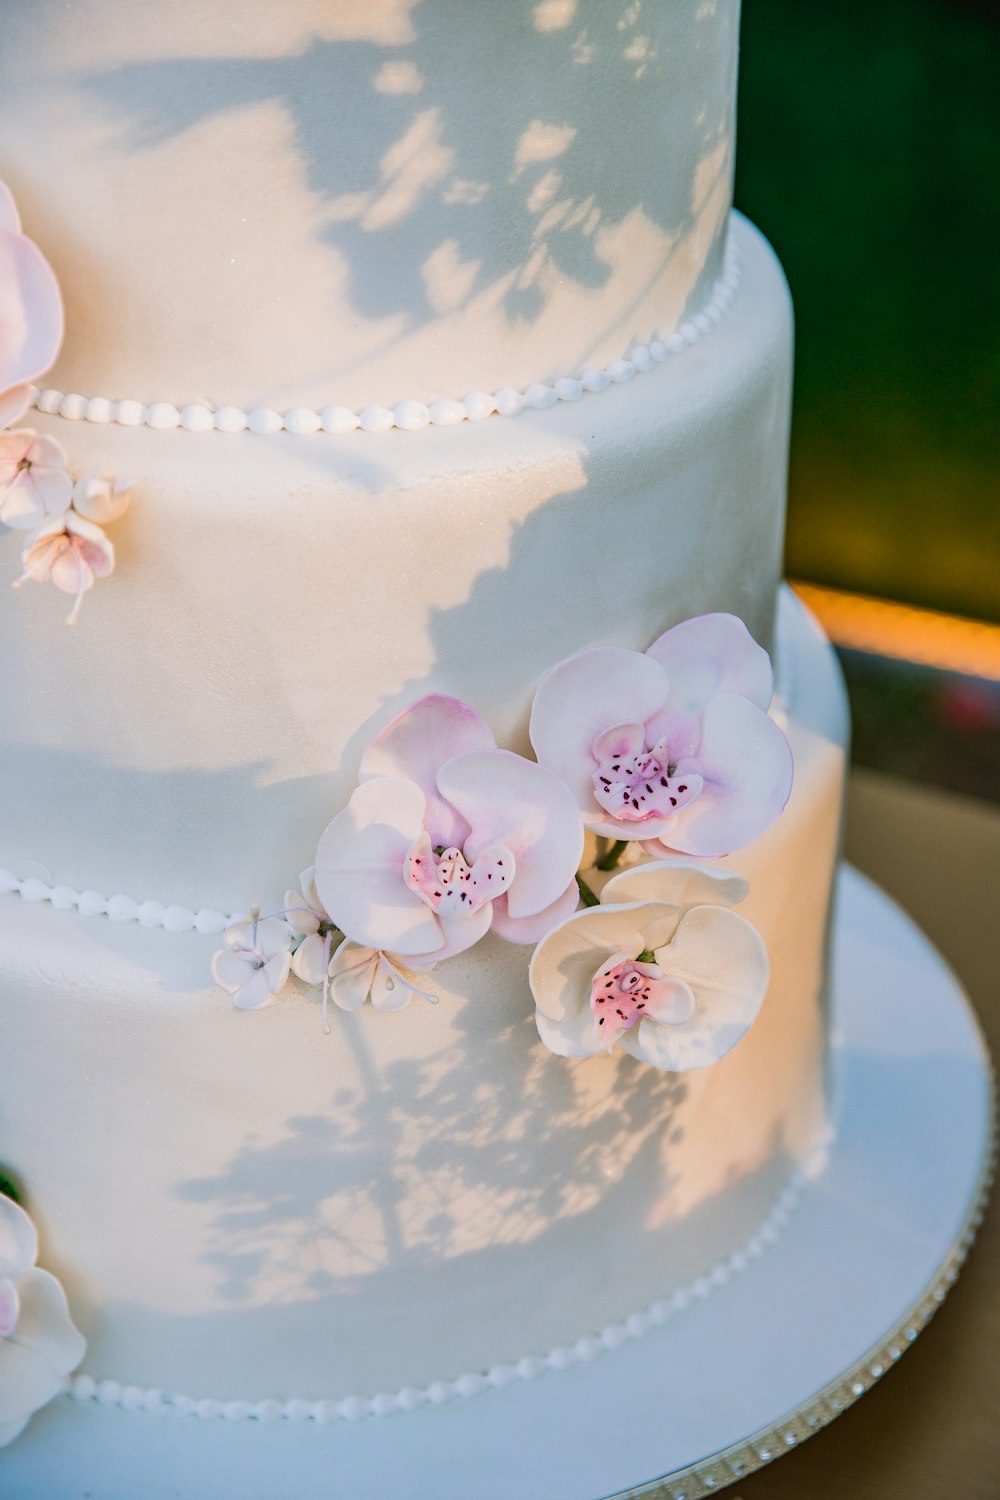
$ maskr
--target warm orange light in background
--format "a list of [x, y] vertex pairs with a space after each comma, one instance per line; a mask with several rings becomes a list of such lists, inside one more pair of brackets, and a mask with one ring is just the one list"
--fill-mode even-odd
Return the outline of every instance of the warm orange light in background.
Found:
[[819, 619], [830, 638], [841, 647], [1000, 682], [1000, 626], [821, 586], [796, 582], [792, 586]]

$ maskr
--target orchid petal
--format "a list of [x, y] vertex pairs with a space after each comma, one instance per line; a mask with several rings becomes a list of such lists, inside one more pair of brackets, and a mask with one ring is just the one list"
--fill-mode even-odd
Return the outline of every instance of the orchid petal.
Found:
[[32, 1221], [22, 1208], [5, 1194], [0, 1194], [0, 1275], [16, 1281], [35, 1263], [38, 1251], [37, 1235]]
[[5, 182], [0, 179], [0, 230], [5, 230], [16, 234], [21, 232], [21, 223], [15, 200], [11, 191]]
[[42, 1270], [33, 1267], [20, 1280], [18, 1286], [20, 1309], [14, 1337], [17, 1342], [26, 1345], [48, 1362], [52, 1369], [61, 1374], [70, 1373], [82, 1359], [86, 1349], [86, 1341], [71, 1321], [65, 1293], [56, 1278]]
[[639, 754], [645, 749], [644, 726], [640, 723], [631, 723], [610, 728], [599, 734], [592, 746], [592, 754], [595, 762], [600, 763], [607, 760], [626, 759]]
[[605, 904], [651, 900], [665, 902], [684, 910], [698, 904], [735, 905], [742, 901], [749, 891], [749, 884], [743, 877], [727, 870], [706, 867], [689, 861], [674, 858], [635, 865], [614, 874], [601, 891], [601, 901]]
[[346, 808], [333, 819], [321, 838], [316, 856], [315, 877], [319, 900], [339, 929], [359, 944], [405, 954], [434, 953], [442, 947], [441, 924], [423, 900], [405, 885], [404, 872], [408, 852], [422, 832], [427, 797], [416, 783], [393, 777], [381, 777], [360, 783]]
[[646, 948], [654, 948], [670, 941], [677, 928], [679, 914], [672, 907], [659, 903], [645, 902], [592, 907], [582, 910], [551, 931], [537, 946], [529, 965], [529, 982], [537, 1007], [552, 1020], [558, 1021], [576, 1016], [581, 1009], [589, 1010], [592, 980], [596, 970], [612, 955], [626, 951], [635, 957]]
[[47, 370], [55, 360], [63, 338], [63, 309], [58, 283], [48, 262], [34, 243], [21, 234], [0, 227], [0, 391], [33, 381]]
[[570, 1058], [591, 1057], [605, 1050], [594, 1036], [592, 1021], [589, 1009], [582, 1010], [576, 1015], [555, 1019], [536, 1007], [535, 1020], [540, 1039], [549, 1051], [557, 1055]]
[[651, 988], [650, 999], [647, 1003], [647, 1019], [651, 1018], [661, 1025], [677, 1025], [688, 1021], [694, 1014], [696, 1007], [696, 998], [690, 986], [683, 980], [671, 974], [655, 981]]
[[0, 393], [0, 429], [10, 426], [20, 420], [30, 405], [32, 391], [30, 382], [13, 386], [9, 389]]
[[339, 945], [330, 963], [331, 998], [338, 1007], [347, 1011], [355, 1011], [361, 1009], [368, 998], [375, 973], [378, 955], [373, 949], [359, 945], [347, 940]]
[[669, 688], [667, 677], [656, 661], [641, 653], [614, 647], [589, 649], [561, 662], [547, 673], [537, 687], [531, 713], [530, 738], [539, 762], [558, 774], [570, 789], [584, 813], [596, 813], [592, 780], [596, 765], [592, 748], [597, 738], [612, 727], [636, 723], [644, 724], [666, 701]]
[[647, 654], [662, 667], [669, 681], [670, 689], [667, 705], [671, 711], [687, 718], [699, 715], [710, 699], [720, 693], [732, 693], [745, 698], [763, 711], [769, 706], [773, 689], [773, 675], [769, 655], [754, 640], [743, 621], [732, 614], [714, 613], [685, 620], [664, 633], [648, 649]]
[[443, 947], [425, 956], [434, 965], [443, 959], [452, 957], [471, 948], [489, 931], [493, 918], [493, 902], [487, 902], [473, 914], [456, 917], [441, 916], [437, 919], [443, 940]]
[[358, 779], [363, 782], [378, 777], [401, 777], [418, 784], [427, 799], [425, 823], [435, 845], [464, 847], [468, 827], [440, 795], [437, 778], [440, 767], [457, 755], [472, 751], [495, 749], [495, 739], [487, 724], [478, 713], [455, 697], [432, 693], [401, 713], [379, 733], [363, 754]]
[[46, 1404], [63, 1388], [65, 1372], [55, 1369], [42, 1354], [15, 1337], [0, 1339], [0, 1424], [19, 1421], [26, 1411], [33, 1412]]
[[678, 768], [679, 774], [690, 769], [704, 777], [704, 788], [696, 801], [678, 810], [667, 831], [655, 835], [672, 850], [702, 857], [723, 855], [751, 843], [771, 825], [785, 805], [791, 790], [793, 771], [791, 750], [783, 733], [774, 721], [742, 697], [722, 693], [709, 702], [703, 715], [700, 753], [692, 763]]
[[558, 776], [546, 768], [509, 752], [493, 750], [467, 753], [447, 762], [438, 773], [438, 783], [442, 793], [468, 823], [471, 830], [465, 844], [465, 855], [473, 864], [488, 847], [498, 844], [510, 850], [516, 863], [515, 878], [507, 894], [508, 911], [515, 917], [535, 915], [560, 897], [578, 868], [583, 848], [583, 830], [575, 800]]
[[516, 944], [536, 944], [557, 926], [574, 914], [579, 904], [579, 889], [574, 877], [556, 900], [539, 912], [529, 916], [513, 917], [509, 913], [507, 897], [503, 895], [493, 901], [493, 930], [500, 937]]

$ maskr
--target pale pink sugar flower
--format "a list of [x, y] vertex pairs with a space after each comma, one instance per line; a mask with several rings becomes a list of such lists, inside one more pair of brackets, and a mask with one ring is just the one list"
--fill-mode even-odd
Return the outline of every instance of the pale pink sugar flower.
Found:
[[739, 619], [725, 613], [689, 619], [661, 635], [645, 653], [614, 647], [588, 649], [559, 663], [539, 683], [531, 712], [530, 735], [538, 760], [565, 781], [575, 798], [585, 825], [595, 835], [636, 842], [655, 857], [674, 851], [705, 857], [719, 856], [746, 845], [763, 833], [785, 806], [792, 784], [792, 757], [786, 738], [768, 712], [773, 683], [770, 661]]
[[72, 500], [73, 486], [66, 468], [67, 456], [59, 443], [30, 429], [20, 429], [10, 432], [0, 432], [0, 521], [13, 529], [30, 530], [67, 511]]
[[105, 472], [85, 474], [75, 482], [72, 493], [72, 504], [75, 511], [88, 520], [100, 525], [106, 525], [120, 519], [128, 510], [131, 498], [129, 483]]
[[398, 955], [370, 948], [345, 940], [334, 953], [329, 970], [331, 997], [340, 1008], [349, 1011], [359, 1010], [367, 1001], [377, 1010], [394, 1011], [406, 1008], [415, 996], [434, 1004], [438, 997], [426, 987], [426, 975], [431, 965], [418, 970], [410, 966]]
[[575, 801], [562, 781], [548, 769], [497, 748], [490, 729], [475, 711], [455, 698], [430, 694], [399, 715], [366, 749], [360, 767], [360, 786], [320, 839], [315, 868], [316, 889], [329, 917], [347, 937], [364, 948], [403, 956], [421, 966], [467, 950], [491, 929], [512, 942], [532, 943], [576, 908], [578, 898], [575, 877], [583, 847], [583, 830]]
[[12, 587], [17, 588], [29, 581], [42, 582], [50, 581], [61, 591], [76, 596], [66, 623], [73, 626], [78, 618], [84, 596], [96, 579], [106, 577], [113, 571], [115, 559], [114, 548], [99, 526], [69, 511], [41, 526], [26, 539], [21, 558], [23, 571]]
[[10, 189], [0, 180], [0, 429], [18, 421], [30, 403], [33, 383], [49, 369], [58, 354], [63, 334], [63, 309], [58, 284], [50, 266], [36, 245], [22, 233], [19, 215]]
[[283, 919], [269, 918], [253, 918], [231, 925], [223, 935], [224, 947], [217, 951], [212, 959], [211, 971], [216, 983], [230, 995], [235, 1009], [253, 1010], [269, 1006], [286, 985], [291, 965], [292, 930]]

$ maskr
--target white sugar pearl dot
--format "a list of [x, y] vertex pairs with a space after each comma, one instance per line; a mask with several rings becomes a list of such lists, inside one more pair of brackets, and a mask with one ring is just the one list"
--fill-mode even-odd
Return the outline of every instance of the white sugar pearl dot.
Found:
[[526, 1356], [517, 1361], [515, 1367], [516, 1373], [519, 1379], [527, 1381], [537, 1378], [547, 1367], [545, 1360], [539, 1356]]
[[592, 393], [600, 393], [607, 389], [611, 382], [611, 377], [606, 371], [596, 368], [587, 368], [582, 375], [581, 383], [585, 391]]
[[664, 343], [669, 353], [674, 354], [682, 352], [687, 346], [687, 342], [683, 335], [678, 331], [674, 331], [665, 338]]
[[498, 410], [495, 397], [485, 391], [477, 389], [467, 394], [463, 401], [463, 405], [468, 418], [473, 421], [483, 420]]
[[327, 433], [340, 434], [355, 430], [360, 426], [358, 415], [353, 411], [343, 406], [327, 406], [320, 414], [323, 428]]
[[398, 1401], [401, 1410], [409, 1412], [417, 1410], [423, 1403], [423, 1396], [421, 1391], [411, 1386], [402, 1389], [398, 1394]]
[[610, 1324], [600, 1334], [600, 1342], [605, 1350], [614, 1350], [621, 1347], [626, 1341], [628, 1336], [627, 1331], [622, 1324]]
[[679, 332], [687, 345], [692, 345], [698, 342], [700, 338], [700, 331], [693, 321], [688, 321], [680, 326]]
[[168, 933], [175, 934], [190, 931], [195, 927], [195, 913], [188, 908], [177, 905], [171, 905], [165, 908], [162, 925]]
[[73, 1376], [70, 1386], [70, 1392], [73, 1398], [78, 1401], [85, 1401], [94, 1397], [96, 1390], [96, 1382], [91, 1376], [84, 1374]]
[[[284, 420], [280, 412], [273, 408], [256, 408], [249, 412], [246, 418], [246, 424], [250, 431], [258, 435], [271, 436], [283, 430]], [[216, 425], [218, 424], [218, 415]]]
[[63, 397], [60, 403], [59, 411], [62, 416], [73, 420], [79, 420], [85, 416], [88, 403], [86, 397], [76, 393], [69, 393]]
[[137, 914], [140, 925], [145, 928], [154, 928], [162, 926], [165, 909], [162, 903], [154, 900], [146, 900], [139, 905]]
[[253, 1410], [256, 1420], [265, 1424], [279, 1421], [282, 1415], [282, 1405], [274, 1398], [261, 1401], [254, 1405]]
[[123, 895], [114, 895], [109, 901], [107, 907], [108, 916], [112, 922], [123, 922], [137, 919], [138, 913], [138, 904], [133, 898]]
[[553, 1349], [546, 1358], [546, 1362], [551, 1369], [561, 1371], [571, 1367], [575, 1362], [575, 1357], [571, 1349], [565, 1346], [560, 1346]]
[[173, 1409], [180, 1415], [187, 1416], [194, 1415], [198, 1404], [196, 1400], [188, 1395], [180, 1394], [173, 1394], [170, 1398], [170, 1403]]
[[563, 377], [555, 382], [554, 388], [557, 398], [564, 402], [574, 402], [580, 400], [584, 394], [582, 383], [578, 380], [568, 377]]
[[225, 433], [235, 433], [245, 430], [248, 425], [248, 418], [246, 413], [236, 406], [230, 405], [224, 405], [215, 411], [213, 420], [215, 429]]
[[466, 419], [465, 407], [460, 402], [447, 398], [442, 398], [432, 403], [429, 408], [430, 419], [433, 424], [439, 426], [451, 426], [460, 423]]
[[95, 397], [88, 401], [85, 415], [89, 422], [102, 424], [107, 423], [111, 420], [113, 407], [109, 399], [101, 397]]
[[523, 394], [519, 391], [510, 387], [503, 387], [495, 394], [496, 409], [501, 416], [513, 416], [518, 414], [524, 409], [525, 401]]
[[213, 429], [214, 421], [213, 411], [206, 406], [199, 404], [191, 404], [186, 406], [181, 410], [180, 417], [181, 426], [186, 430], [194, 432], [205, 432]]
[[524, 394], [526, 405], [534, 409], [545, 409], [554, 405], [558, 398], [553, 387], [541, 382], [536, 382], [528, 386]]
[[600, 1353], [601, 1347], [600, 1341], [597, 1337], [590, 1335], [577, 1340], [573, 1346], [574, 1352], [578, 1360], [585, 1362], [593, 1359]]
[[368, 1401], [363, 1398], [355, 1396], [347, 1398], [339, 1403], [338, 1410], [341, 1419], [351, 1422], [358, 1422], [370, 1414], [370, 1407]]
[[94, 916], [105, 913], [107, 909], [106, 899], [98, 892], [91, 890], [86, 890], [80, 894], [77, 904], [78, 909], [83, 916]]
[[52, 893], [52, 887], [39, 879], [32, 877], [24, 880], [21, 884], [21, 892], [22, 898], [26, 903], [35, 904], [48, 901]]
[[720, 1264], [713, 1268], [709, 1275], [708, 1280], [713, 1288], [718, 1288], [725, 1284], [728, 1279], [730, 1274], [728, 1266], [724, 1264]]
[[225, 1403], [222, 1414], [225, 1420], [232, 1422], [246, 1420], [252, 1415], [254, 1408], [251, 1402], [244, 1400], [232, 1400]]
[[45, 414], [52, 415], [58, 414], [64, 394], [53, 388], [49, 388], [40, 392], [36, 400], [36, 409]]
[[631, 362], [639, 372], [646, 373], [653, 369], [654, 358], [649, 346], [643, 345], [638, 345], [631, 350], [630, 357]]
[[167, 1406], [166, 1400], [163, 1392], [158, 1389], [151, 1389], [144, 1392], [141, 1405], [145, 1412], [153, 1414], [165, 1411]]
[[[53, 887], [50, 899], [54, 910], [68, 910], [76, 908], [78, 901], [78, 893], [70, 886], [62, 884]], [[0, 877], [0, 889], [2, 889], [2, 877]]]
[[376, 405], [368, 405], [360, 412], [360, 427], [366, 431], [380, 433], [387, 431], [393, 426], [394, 419], [392, 410], [384, 406]]
[[712, 326], [718, 326], [722, 321], [724, 314], [724, 308], [716, 301], [714, 301], [705, 308], [705, 317]]
[[692, 321], [699, 332], [703, 334], [709, 332], [711, 328], [711, 322], [704, 310], [696, 314]]
[[141, 426], [145, 419], [146, 409], [142, 402], [130, 399], [119, 400], [116, 409], [116, 420], [121, 425], [129, 427]]
[[691, 1304], [692, 1298], [692, 1292], [685, 1288], [679, 1288], [673, 1293], [669, 1299], [670, 1312], [674, 1313], [683, 1311]]
[[653, 1303], [648, 1309], [649, 1317], [654, 1324], [659, 1326], [670, 1320], [673, 1310], [669, 1301], [661, 1299]]
[[691, 1288], [692, 1296], [698, 1300], [705, 1300], [711, 1293], [712, 1287], [708, 1277], [700, 1277], [694, 1283]]
[[398, 1396], [388, 1393], [379, 1393], [371, 1399], [370, 1406], [372, 1415], [376, 1417], [384, 1417], [392, 1414], [400, 1409]]
[[663, 342], [659, 340], [654, 340], [649, 346], [649, 351], [654, 362], [658, 363], [662, 363], [667, 360], [669, 356], [669, 352]]
[[220, 935], [230, 924], [230, 919], [223, 913], [215, 909], [201, 908], [195, 915], [195, 927], [198, 933], [204, 935]]
[[393, 418], [395, 426], [403, 430], [412, 431], [428, 425], [430, 421], [430, 413], [425, 403], [413, 399], [399, 403], [394, 409]]
[[176, 428], [179, 424], [180, 416], [178, 409], [170, 403], [164, 402], [157, 402], [150, 405], [147, 410], [146, 421], [149, 427], [156, 430], [168, 430]]
[[514, 1366], [507, 1364], [499, 1364], [491, 1367], [487, 1377], [491, 1386], [497, 1389], [503, 1389], [515, 1382], [518, 1378], [517, 1370]]
[[97, 1384], [96, 1395], [97, 1401], [103, 1405], [116, 1405], [121, 1395], [121, 1385], [113, 1379], [103, 1379]]
[[338, 1419], [338, 1407], [335, 1401], [327, 1399], [316, 1403], [314, 1409], [314, 1420], [321, 1425], [330, 1425]]
[[309, 1419], [312, 1414], [312, 1405], [304, 1399], [293, 1399], [287, 1402], [285, 1409], [286, 1419], [293, 1422], [299, 1422]]
[[633, 1313], [625, 1321], [626, 1332], [630, 1338], [635, 1339], [644, 1336], [650, 1329], [651, 1321], [646, 1313]]
[[198, 1402], [195, 1413], [199, 1419], [207, 1421], [217, 1419], [223, 1415], [223, 1403], [215, 1398], [204, 1398]]
[[442, 1405], [452, 1399], [453, 1393], [450, 1383], [442, 1381], [437, 1381], [429, 1385], [426, 1389], [425, 1395], [428, 1402], [434, 1405]]
[[471, 1372], [459, 1376], [454, 1383], [456, 1394], [462, 1398], [469, 1398], [479, 1394], [487, 1388], [488, 1383], [484, 1375]]
[[285, 414], [284, 421], [285, 430], [296, 435], [309, 435], [320, 431], [322, 426], [319, 414], [311, 409], [300, 407], [291, 410]]
[[10, 894], [20, 889], [20, 881], [13, 872], [5, 869], [0, 869], [0, 895], [6, 894]]
[[630, 360], [615, 360], [608, 365], [608, 373], [613, 381], [617, 383], [624, 383], [632, 379], [636, 373], [636, 365]]
[[121, 1407], [126, 1410], [136, 1410], [141, 1407], [144, 1395], [142, 1388], [134, 1385], [128, 1385], [122, 1388], [120, 1403]]

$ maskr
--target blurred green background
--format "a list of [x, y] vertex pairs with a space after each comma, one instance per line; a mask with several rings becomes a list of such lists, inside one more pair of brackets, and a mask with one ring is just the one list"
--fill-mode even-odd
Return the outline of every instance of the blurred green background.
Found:
[[1000, 621], [1000, 129], [1000, 10], [989, 5], [928, 0], [838, 0], [826, 5], [793, 0], [743, 0], [736, 202], [773, 242], [791, 283], [797, 320], [796, 393], [791, 463], [787, 569], [790, 576]]

